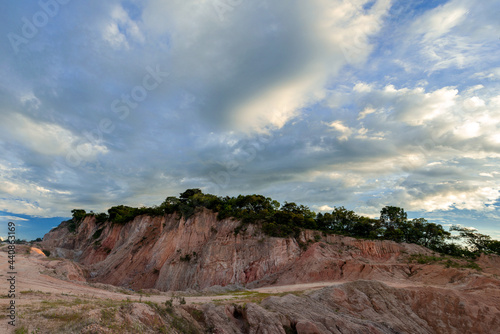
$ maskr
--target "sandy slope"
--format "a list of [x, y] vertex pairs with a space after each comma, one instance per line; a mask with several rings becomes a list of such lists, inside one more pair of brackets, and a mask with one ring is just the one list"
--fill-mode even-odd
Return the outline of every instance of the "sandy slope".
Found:
[[[69, 260], [48, 258], [38, 252], [36, 247], [31, 255], [26, 255], [26, 247], [20, 247], [22, 253], [16, 255], [16, 285], [17, 295], [16, 302], [21, 305], [30, 303], [35, 299], [45, 300], [50, 299], [49, 295], [39, 298], [28, 297], [26, 291], [39, 291], [45, 293], [49, 293], [59, 296], [66, 294], [73, 296], [91, 297], [105, 299], [122, 300], [126, 299], [158, 302], [163, 303], [173, 295], [178, 295], [182, 293], [161, 292], [157, 291], [155, 294], [143, 295], [130, 291], [103, 284], [94, 284], [90, 285], [85, 282], [70, 281], [62, 274], [58, 279], [56, 272], [61, 268], [68, 267]], [[273, 294], [287, 292], [314, 290], [342, 282], [316, 282], [308, 283], [257, 288], [247, 290], [252, 292]], [[8, 260], [6, 252], [0, 251], [0, 285], [0, 290], [4, 296], [9, 288], [9, 283], [4, 278], [8, 270]], [[198, 295], [191, 297], [188, 293], [185, 297], [187, 303], [202, 303], [236, 297], [233, 294], [220, 294], [204, 296]], [[1, 298], [1, 305], [7, 305], [9, 298]], [[118, 292], [120, 289], [127, 293]]]

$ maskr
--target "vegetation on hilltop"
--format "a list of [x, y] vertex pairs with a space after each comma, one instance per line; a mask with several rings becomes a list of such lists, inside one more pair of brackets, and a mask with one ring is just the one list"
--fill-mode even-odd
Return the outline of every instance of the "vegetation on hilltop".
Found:
[[306, 206], [286, 202], [282, 205], [277, 201], [261, 195], [240, 195], [236, 197], [221, 197], [210, 194], [205, 194], [199, 189], [188, 189], [178, 197], [168, 197], [160, 206], [136, 208], [122, 205], [111, 207], [107, 213], [88, 213], [81, 209], [72, 210], [73, 216], [67, 227], [73, 233], [86, 216], [95, 216], [97, 223], [102, 224], [108, 221], [118, 224], [124, 224], [141, 215], [160, 216], [177, 213], [181, 217], [187, 219], [198, 210], [205, 208], [217, 213], [218, 219], [231, 218], [241, 220], [242, 224], [235, 232], [236, 235], [246, 224], [259, 224], [265, 234], [275, 237], [298, 237], [302, 229], [309, 229], [359, 238], [389, 240], [417, 244], [445, 254], [464, 257], [475, 257], [482, 253], [491, 253], [500, 254], [500, 241], [492, 240], [490, 236], [481, 234], [474, 230], [455, 225], [450, 228], [450, 232], [458, 232], [457, 236], [444, 229], [442, 225], [427, 222], [424, 218], [408, 219], [406, 213], [403, 208], [388, 206], [382, 208], [378, 219], [357, 215], [354, 211], [348, 210], [343, 207], [335, 207], [331, 213], [315, 213]]

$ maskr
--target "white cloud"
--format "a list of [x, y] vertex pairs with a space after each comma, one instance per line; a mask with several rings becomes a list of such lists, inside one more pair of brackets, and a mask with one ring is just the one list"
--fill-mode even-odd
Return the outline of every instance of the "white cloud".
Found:
[[473, 97], [466, 99], [463, 104], [464, 104], [464, 107], [468, 109], [477, 109], [485, 106], [485, 101], [476, 96], [473, 96]]
[[328, 205], [321, 205], [323, 206], [318, 206], [314, 208], [316, 209], [320, 212], [331, 212], [335, 209], [334, 208]]
[[109, 18], [102, 29], [102, 37], [114, 48], [119, 49], [121, 48], [126, 49], [130, 49], [129, 40], [130, 39], [135, 42], [144, 42], [145, 39], [137, 23], [130, 19], [126, 11], [119, 5], [115, 5], [111, 11]]
[[[494, 49], [493, 41], [498, 39], [497, 32], [500, 25], [491, 13], [497, 11], [496, 4], [492, 1], [487, 2], [458, 0], [452, 0], [431, 10], [425, 12], [410, 24], [401, 42], [404, 46], [397, 53], [401, 55], [396, 61], [407, 70], [407, 73], [417, 73], [417, 70], [432, 73], [439, 70], [455, 68], [462, 69], [477, 67], [478, 64], [492, 61]], [[491, 72], [487, 73], [481, 70], [482, 77], [491, 77]], [[491, 52], [483, 52], [489, 49]]]
[[495, 203], [500, 197], [498, 188], [484, 187], [480, 187], [467, 191], [460, 191], [449, 189], [437, 194], [430, 194], [418, 199], [411, 200], [409, 203], [409, 209], [431, 211], [435, 211], [440, 210], [445, 211], [454, 209], [463, 210], [472, 210], [483, 211], [494, 210], [494, 207], [488, 206]]
[[360, 82], [362, 83], [358, 83], [353, 87], [353, 91], [355, 91], [361, 93], [366, 93], [371, 91], [372, 89], [371, 85], [367, 84], [368, 83], [364, 83]]
[[96, 142], [91, 142], [83, 136], [75, 135], [70, 131], [57, 124], [40, 121], [36, 122], [28, 117], [18, 113], [4, 112], [3, 122], [0, 126], [2, 132], [8, 135], [11, 141], [16, 141], [38, 154], [50, 156], [66, 156], [70, 151], [75, 150], [86, 160], [94, 160], [100, 154], [106, 154], [108, 151], [107, 147], [100, 141]]
[[421, 17], [414, 22], [412, 27], [415, 33], [423, 35], [423, 42], [434, 42], [439, 38], [448, 33], [454, 28], [465, 21], [468, 11], [468, 9], [464, 7], [457, 7], [456, 1], [451, 1], [444, 5], [437, 8]]
[[339, 140], [347, 140], [351, 134], [352, 134], [353, 130], [343, 124], [342, 121], [334, 121], [327, 125], [336, 131], [340, 133]]
[[397, 88], [393, 85], [387, 85], [382, 89], [363, 90], [355, 89], [355, 96], [364, 96], [368, 101], [359, 114], [358, 120], [364, 119], [367, 115], [375, 113], [378, 110], [386, 110], [389, 104], [391, 111], [391, 117], [398, 121], [402, 121], [410, 125], [418, 126], [430, 121], [435, 118], [450, 113], [455, 106], [458, 90], [453, 87], [444, 87], [431, 92], [426, 92], [423, 87], [417, 87], [412, 89], [406, 88]]
[[367, 107], [362, 111], [360, 112], [358, 118], [356, 119], [360, 120], [364, 119], [366, 116], [375, 112], [377, 110], [371, 107]]
[[22, 218], [21, 217], [0, 215], [0, 220], [17, 221], [28, 221], [28, 219]]
[[[324, 98], [324, 86], [330, 78], [336, 76], [341, 67], [355, 58], [355, 63], [361, 64], [366, 60], [372, 49], [369, 38], [377, 33], [383, 24], [382, 20], [390, 6], [390, 1], [378, 0], [368, 12], [362, 9], [363, 2], [313, 0], [292, 5], [279, 2], [268, 3], [269, 8], [265, 11], [255, 3], [243, 3], [235, 6], [224, 15], [224, 20], [220, 21], [210, 2], [190, 1], [150, 1], [144, 10], [143, 16], [145, 29], [159, 35], [169, 35], [172, 40], [172, 61], [177, 71], [185, 71], [187, 65], [196, 68], [196, 80], [211, 86], [214, 92], [204, 106], [204, 114], [213, 114], [209, 121], [228, 122], [233, 129], [250, 132], [263, 132], [273, 128], [280, 128], [289, 121], [300, 114], [299, 110]], [[270, 33], [262, 23], [256, 25], [254, 18], [280, 28]], [[345, 52], [354, 53], [348, 57]]]
[[19, 114], [11, 114], [4, 117], [4, 121], [1, 126], [3, 132], [8, 134], [13, 140], [19, 141], [36, 152], [45, 155], [57, 155], [65, 153], [76, 139], [74, 135], [70, 132], [56, 124], [43, 123], [35, 122], [26, 117]]
[[480, 135], [480, 127], [479, 123], [475, 122], [470, 122], [472, 123], [468, 123], [460, 125], [454, 132], [454, 134], [458, 137], [466, 139], [477, 137]]

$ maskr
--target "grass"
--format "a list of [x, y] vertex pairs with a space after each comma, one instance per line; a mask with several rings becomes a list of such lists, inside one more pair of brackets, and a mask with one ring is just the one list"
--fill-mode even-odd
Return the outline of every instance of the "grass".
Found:
[[15, 329], [14, 334], [29, 334], [28, 329], [27, 329], [23, 326], [20, 327]]
[[108, 308], [106, 309], [101, 309], [101, 323], [106, 326], [108, 326], [112, 325], [116, 318], [117, 309], [115, 308]]
[[[102, 300], [91, 298], [70, 298], [66, 299], [46, 300], [33, 304], [33, 308], [26, 308], [23, 318], [30, 322], [30, 325], [35, 324], [33, 320], [37, 319], [45, 319], [49, 321], [53, 327], [53, 333], [61, 333], [78, 332], [90, 324], [95, 323], [105, 328], [111, 329], [113, 333], [142, 333], [148, 325], [140, 323], [134, 323], [119, 321], [131, 313], [132, 302], [129, 300], [116, 300], [106, 299]], [[160, 333], [168, 333], [167, 328], [162, 328], [162, 324], [157, 324], [155, 329]], [[19, 333], [30, 333], [26, 327], [18, 327]], [[92, 318], [88, 317], [89, 311], [95, 310], [99, 313]], [[148, 304], [158, 311], [158, 308], [150, 303]], [[157, 314], [164, 319], [166, 312], [163, 315]], [[176, 322], [180, 323], [180, 319]]]
[[122, 289], [118, 289], [118, 292], [122, 294], [128, 295], [132, 295], [132, 292], [128, 290]]
[[430, 264], [438, 262], [442, 260], [443, 259], [435, 256], [431, 256], [420, 254], [411, 254], [409, 258], [409, 262], [411, 263], [426, 264]]
[[54, 313], [45, 313], [41, 315], [43, 317], [50, 320], [54, 320], [66, 322], [75, 322], [77, 323], [82, 321], [84, 317], [83, 313], [81, 312], [76, 312], [62, 313], [56, 312]]
[[460, 259], [454, 260], [448, 257], [444, 256], [432, 256], [420, 254], [413, 254], [408, 257], [409, 263], [428, 264], [437, 264], [445, 266], [447, 268], [464, 268], [476, 270], [481, 272], [482, 269], [477, 263], [472, 260], [468, 260]]

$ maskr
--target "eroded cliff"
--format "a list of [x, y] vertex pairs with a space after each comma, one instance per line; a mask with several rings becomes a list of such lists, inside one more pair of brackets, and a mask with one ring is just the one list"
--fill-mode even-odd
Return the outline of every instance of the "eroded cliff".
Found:
[[[409, 263], [408, 258], [414, 255], [432, 255], [431, 251], [421, 246], [384, 241], [359, 240], [335, 235], [322, 235], [318, 232], [306, 230], [297, 238], [275, 238], [264, 235], [256, 225], [246, 225], [241, 229], [241, 222], [233, 219], [217, 220], [217, 214], [203, 208], [186, 220], [175, 214], [159, 217], [139, 216], [129, 223], [121, 225], [109, 223], [97, 224], [93, 216], [86, 217], [75, 232], [71, 233], [64, 224], [44, 236], [43, 246], [55, 255], [75, 260], [86, 268], [89, 280], [132, 288], [136, 290], [152, 288], [164, 291], [171, 290], [200, 289], [216, 285], [224, 286], [234, 284], [240, 284], [249, 287], [278, 284], [289, 284], [324, 281], [351, 281], [356, 279], [438, 281], [443, 284], [453, 282], [457, 284], [473, 280], [474, 272], [455, 268]], [[438, 267], [439, 275], [432, 274]], [[485, 261], [494, 261], [489, 257], [485, 257]]]

